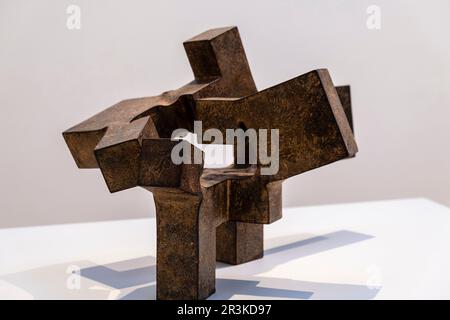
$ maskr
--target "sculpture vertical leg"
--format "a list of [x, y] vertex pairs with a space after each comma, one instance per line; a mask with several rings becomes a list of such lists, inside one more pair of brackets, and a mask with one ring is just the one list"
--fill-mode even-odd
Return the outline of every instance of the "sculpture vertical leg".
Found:
[[157, 218], [157, 299], [205, 299], [215, 291], [215, 226], [212, 213], [202, 209], [202, 196], [188, 193], [174, 189], [153, 192], [155, 201]]
[[216, 248], [216, 260], [230, 264], [239, 264], [258, 259], [263, 257], [263, 225], [261, 224], [246, 223], [234, 221], [228, 221], [217, 227], [216, 234], [217, 243]]

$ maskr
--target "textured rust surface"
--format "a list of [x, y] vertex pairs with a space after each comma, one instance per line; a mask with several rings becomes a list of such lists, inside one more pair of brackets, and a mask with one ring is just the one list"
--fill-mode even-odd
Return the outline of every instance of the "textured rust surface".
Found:
[[216, 238], [216, 245], [217, 251], [215, 260], [235, 265], [258, 259], [263, 257], [263, 224], [244, 223], [236, 221], [227, 221], [219, 226], [217, 229]]
[[[353, 124], [349, 86], [335, 87], [326, 69], [315, 70], [262, 91], [257, 91], [237, 27], [226, 27], [207, 31], [184, 42], [184, 47], [194, 75], [194, 80], [180, 88], [152, 97], [124, 100], [64, 132], [63, 135], [78, 168], [99, 168], [110, 191], [115, 192], [139, 186], [153, 192], [157, 214], [157, 299], [204, 299], [215, 291], [215, 260], [233, 264], [243, 263], [263, 257], [263, 225], [279, 220], [282, 215], [282, 183], [284, 179], [355, 155], [357, 148], [353, 135]], [[192, 131], [195, 119], [203, 122], [203, 132], [209, 128], [217, 128], [225, 134], [225, 129], [279, 129], [279, 171], [273, 175], [261, 175], [262, 163], [235, 164], [229, 168], [207, 169], [201, 164], [174, 164], [170, 157], [172, 148], [180, 142], [170, 140], [173, 131], [182, 128]], [[190, 145], [192, 155], [201, 151]]]

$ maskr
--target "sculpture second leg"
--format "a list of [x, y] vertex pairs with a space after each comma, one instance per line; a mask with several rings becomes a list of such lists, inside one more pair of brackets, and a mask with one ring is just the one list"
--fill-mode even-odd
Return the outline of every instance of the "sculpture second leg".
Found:
[[228, 221], [217, 227], [216, 234], [216, 259], [219, 261], [234, 265], [243, 263], [258, 259], [263, 257], [263, 225], [261, 224], [246, 223], [234, 221]]

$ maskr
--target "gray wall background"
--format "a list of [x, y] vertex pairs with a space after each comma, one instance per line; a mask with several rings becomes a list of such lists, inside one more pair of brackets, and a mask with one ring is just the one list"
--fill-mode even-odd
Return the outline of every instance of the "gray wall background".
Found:
[[[154, 95], [181, 86], [193, 78], [181, 42], [209, 28], [231, 25], [238, 25], [258, 88], [262, 89], [317, 68], [328, 67], [336, 84], [351, 84], [356, 134], [360, 152], [355, 159], [334, 164], [288, 180], [284, 185], [284, 206], [291, 206], [386, 199], [406, 197], [427, 197], [450, 206], [450, 40], [450, 1], [374, 0], [199, 1], [25, 0], [0, 0], [0, 144], [0, 227], [6, 227], [132, 218], [154, 215], [153, 201], [150, 193], [139, 188], [109, 195], [99, 170], [78, 170], [61, 136], [62, 131], [101, 110], [125, 98]], [[378, 31], [368, 30], [366, 9], [372, 3], [381, 7], [382, 28]], [[81, 7], [81, 30], [68, 30], [66, 9], [71, 3]]]

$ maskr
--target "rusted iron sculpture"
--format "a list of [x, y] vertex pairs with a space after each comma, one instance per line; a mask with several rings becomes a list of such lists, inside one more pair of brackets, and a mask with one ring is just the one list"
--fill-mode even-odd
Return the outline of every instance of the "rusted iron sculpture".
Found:
[[[263, 224], [269, 224], [281, 218], [282, 212], [281, 194], [283, 179], [353, 156], [358, 150], [352, 133], [350, 91], [348, 86], [335, 88], [326, 69], [313, 71], [260, 92], [256, 89], [238, 31], [237, 27], [226, 27], [207, 31], [185, 42], [184, 46], [195, 77], [193, 81], [178, 89], [153, 97], [124, 100], [64, 132], [63, 136], [79, 168], [100, 168], [109, 190], [115, 192], [141, 185], [153, 193], [156, 206], [157, 230], [157, 299], [205, 299], [215, 291], [215, 268], [216, 260], [231, 264], [239, 264], [263, 257]], [[273, 175], [260, 175], [261, 164], [234, 165], [228, 168], [204, 169], [202, 164], [174, 164], [171, 160], [171, 148], [179, 142], [170, 139], [174, 129], [183, 128], [192, 131], [194, 120], [202, 120], [204, 130], [215, 127], [224, 132], [227, 128], [279, 128], [279, 171]]]

